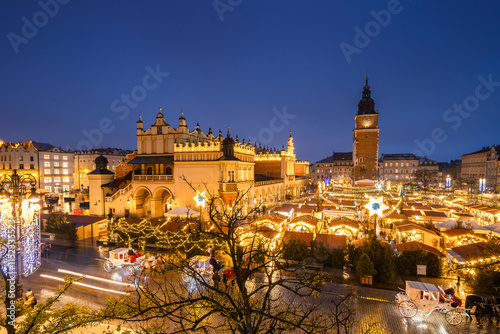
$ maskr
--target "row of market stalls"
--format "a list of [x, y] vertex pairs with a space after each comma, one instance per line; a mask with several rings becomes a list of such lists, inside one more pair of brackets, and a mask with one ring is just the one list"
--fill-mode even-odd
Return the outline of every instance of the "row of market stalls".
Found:
[[269, 240], [276, 240], [288, 242], [293, 239], [302, 241], [308, 245], [313, 241], [321, 243], [330, 248], [343, 248], [347, 247], [347, 243], [357, 237], [359, 229], [359, 224], [354, 220], [344, 217], [340, 217], [327, 221], [322, 220], [316, 217], [309, 215], [302, 215], [291, 219], [279, 213], [274, 213], [262, 217], [254, 221], [250, 224], [242, 228], [245, 235], [252, 236], [256, 234]]

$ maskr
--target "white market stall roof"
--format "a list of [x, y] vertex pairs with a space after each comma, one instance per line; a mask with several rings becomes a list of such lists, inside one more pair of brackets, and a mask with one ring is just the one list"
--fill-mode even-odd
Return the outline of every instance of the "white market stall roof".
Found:
[[495, 235], [500, 237], [500, 222], [490, 225], [484, 226], [484, 228], [490, 231]]
[[[474, 221], [473, 220], [469, 220], [467, 221], [463, 221], [462, 224], [463, 228], [471, 228], [475, 233], [482, 234], [486, 234], [490, 232], [490, 230], [486, 227], [481, 226]], [[447, 230], [456, 228], [457, 222], [455, 219], [450, 219], [446, 221], [435, 225], [438, 227], [440, 231], [445, 231]], [[500, 234], [500, 227], [499, 227], [497, 232], [499, 232]]]
[[183, 216], [181, 217], [188, 216], [199, 216], [200, 212], [186, 207], [177, 207], [165, 213], [164, 216], [168, 217], [171, 216]]

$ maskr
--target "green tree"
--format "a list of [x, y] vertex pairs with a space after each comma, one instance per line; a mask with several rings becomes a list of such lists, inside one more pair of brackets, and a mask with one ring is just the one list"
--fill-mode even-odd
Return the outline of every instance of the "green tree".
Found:
[[377, 274], [377, 270], [375, 270], [373, 262], [371, 261], [369, 257], [366, 253], [362, 253], [356, 265], [356, 270], [357, 274], [361, 277], [368, 276], [372, 276], [376, 274]]
[[394, 278], [396, 271], [394, 251], [392, 249], [389, 245], [376, 239], [376, 236], [372, 235], [368, 242], [356, 249], [354, 263], [355, 269], [359, 259], [363, 253], [366, 253], [376, 268], [377, 272], [374, 276], [374, 280], [385, 282], [391, 282]]
[[427, 252], [420, 249], [415, 250], [408, 250], [403, 252], [397, 257], [396, 262], [397, 268], [397, 272], [402, 275], [417, 275], [417, 265], [427, 265], [426, 275], [430, 277], [440, 277], [443, 271], [441, 258], [438, 255]]

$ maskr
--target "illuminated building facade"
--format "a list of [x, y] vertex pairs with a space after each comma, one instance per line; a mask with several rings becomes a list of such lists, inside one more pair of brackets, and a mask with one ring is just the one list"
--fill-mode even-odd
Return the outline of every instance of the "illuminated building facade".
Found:
[[479, 150], [471, 153], [462, 155], [462, 164], [461, 175], [463, 180], [474, 181], [477, 185], [482, 187], [481, 191], [496, 191], [500, 185], [500, 145], [493, 145], [490, 147], [483, 147]]
[[[118, 166], [117, 171], [131, 170], [126, 176], [116, 175], [112, 181], [108, 175], [101, 172], [92, 177], [96, 182], [90, 185], [90, 214], [99, 214], [134, 215], [154, 218], [163, 217], [165, 213], [175, 207], [190, 207], [194, 210], [199, 210], [193, 197], [194, 192], [184, 178], [196, 189], [220, 195], [226, 203], [231, 203], [239, 192], [248, 191], [244, 199], [244, 207], [251, 207], [258, 205], [265, 206], [284, 199], [296, 197], [307, 190], [309, 183], [309, 162], [296, 160], [292, 134], [288, 138], [287, 146], [278, 151], [259, 148], [250, 142], [240, 141], [237, 136], [233, 140], [228, 129], [225, 137], [219, 129], [219, 134], [215, 137], [210, 128], [207, 134], [203, 133], [198, 124], [194, 130], [188, 129], [186, 119], [182, 113], [178, 120], [178, 127], [174, 127], [167, 123], [160, 107], [154, 123], [150, 128], [144, 130], [142, 118], [137, 121], [137, 153]], [[100, 181], [100, 187], [98, 191], [93, 190]]]

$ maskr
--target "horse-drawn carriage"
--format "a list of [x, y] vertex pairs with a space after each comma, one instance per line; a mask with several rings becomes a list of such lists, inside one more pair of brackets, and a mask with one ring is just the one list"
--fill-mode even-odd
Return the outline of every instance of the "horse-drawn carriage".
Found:
[[453, 325], [459, 325], [463, 320], [464, 316], [468, 316], [466, 309], [460, 308], [461, 304], [460, 300], [456, 298], [451, 294], [447, 294], [443, 289], [432, 284], [415, 281], [406, 281], [406, 290], [395, 295], [395, 300], [401, 314], [405, 317], [412, 317], [419, 313], [425, 316], [429, 315], [436, 310], [445, 314], [445, 317], [448, 322]]
[[212, 277], [214, 273], [213, 271], [213, 267], [210, 263], [210, 256], [197, 255], [192, 257], [189, 261], [189, 266], [183, 269], [182, 273], [182, 277], [183, 281], [187, 282], [191, 280], [195, 276], [201, 276], [205, 281], [209, 281]]
[[105, 263], [104, 261], [103, 267], [106, 272], [109, 272], [116, 268], [124, 268], [125, 272], [130, 276], [135, 274], [136, 270], [142, 270], [143, 267], [142, 264], [145, 259], [145, 256], [134, 252], [127, 248], [117, 248], [109, 252], [109, 258], [105, 258]]

